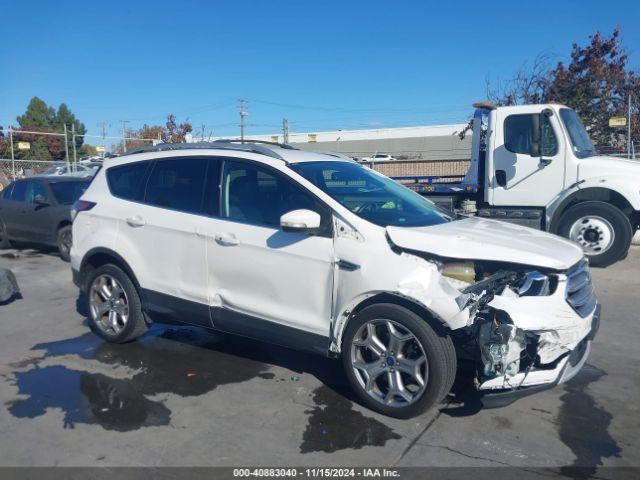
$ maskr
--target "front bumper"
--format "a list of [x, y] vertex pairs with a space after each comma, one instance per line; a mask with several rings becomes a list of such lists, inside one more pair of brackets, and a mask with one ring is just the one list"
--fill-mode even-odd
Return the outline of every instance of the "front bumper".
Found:
[[509, 384], [513, 388], [499, 388], [505, 384], [502, 378], [492, 379], [482, 383], [480, 387], [481, 400], [485, 408], [495, 408], [510, 404], [520, 398], [550, 389], [575, 377], [584, 365], [590, 352], [591, 344], [599, 329], [601, 312], [601, 307], [598, 303], [591, 317], [591, 327], [588, 333], [574, 349], [559, 360], [553, 369], [531, 371], [527, 373], [518, 373], [509, 379]]

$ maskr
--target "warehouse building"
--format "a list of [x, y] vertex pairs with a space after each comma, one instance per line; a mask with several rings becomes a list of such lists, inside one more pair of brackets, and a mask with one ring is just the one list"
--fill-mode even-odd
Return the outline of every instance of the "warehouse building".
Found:
[[[459, 134], [465, 127], [464, 123], [454, 125], [422, 126], [353, 130], [340, 130], [289, 134], [289, 144], [305, 150], [338, 152], [349, 156], [358, 158], [369, 157], [377, 153], [389, 154], [400, 160], [469, 160], [471, 150], [471, 136], [467, 135], [464, 139], [460, 139]], [[255, 140], [272, 141], [282, 143], [284, 139], [282, 133], [263, 135], [245, 135], [246, 140]], [[192, 136], [187, 141], [215, 140], [222, 137], [203, 138]]]

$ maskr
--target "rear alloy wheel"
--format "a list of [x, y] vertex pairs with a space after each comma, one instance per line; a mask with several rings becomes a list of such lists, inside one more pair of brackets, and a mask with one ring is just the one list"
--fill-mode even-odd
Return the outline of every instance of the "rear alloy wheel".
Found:
[[142, 311], [140, 298], [134, 284], [125, 272], [115, 265], [108, 264], [100, 267], [94, 271], [89, 279], [87, 292], [88, 310], [92, 327], [95, 332], [107, 341], [115, 343], [123, 343], [134, 339], [146, 332], [147, 328]]
[[368, 407], [386, 415], [402, 418], [408, 418], [419, 414], [443, 399], [452, 386], [456, 370], [455, 350], [451, 339], [443, 332], [438, 333], [429, 325], [428, 320], [403, 307], [393, 304], [380, 304], [366, 307], [351, 320], [343, 336], [342, 349], [343, 366], [353, 389]]
[[626, 256], [631, 243], [633, 231], [629, 220], [621, 210], [614, 206], [600, 201], [589, 201], [576, 204], [565, 211], [559, 219], [557, 233], [579, 244], [593, 266], [606, 267], [620, 260]]
[[91, 316], [97, 326], [107, 335], [112, 336], [116, 336], [126, 327], [129, 317], [129, 303], [125, 290], [113, 276], [106, 274], [102, 274], [93, 281], [89, 293], [89, 303]]
[[70, 262], [70, 252], [72, 245], [72, 227], [70, 224], [59, 229], [57, 235], [57, 244], [60, 256], [63, 261]]

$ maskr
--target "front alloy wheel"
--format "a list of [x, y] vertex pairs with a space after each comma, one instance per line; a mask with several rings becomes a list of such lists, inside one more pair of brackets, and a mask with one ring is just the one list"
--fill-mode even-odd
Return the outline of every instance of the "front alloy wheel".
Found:
[[354, 336], [351, 349], [351, 360], [353, 371], [361, 386], [370, 397], [386, 406], [397, 407], [405, 406], [413, 403], [423, 394], [429, 373], [428, 362], [423, 347], [410, 330], [391, 320], [375, 319], [362, 325]]
[[455, 348], [446, 328], [427, 312], [421, 315], [400, 305], [387, 303], [366, 306], [351, 318], [345, 329], [341, 342], [342, 364], [351, 387], [365, 406], [383, 414], [400, 418], [410, 418], [432, 407], [444, 398], [452, 386], [457, 366]]

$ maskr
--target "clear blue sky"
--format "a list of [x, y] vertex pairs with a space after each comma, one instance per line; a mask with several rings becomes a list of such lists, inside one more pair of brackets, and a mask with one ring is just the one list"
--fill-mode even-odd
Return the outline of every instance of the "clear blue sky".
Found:
[[608, 33], [619, 25], [634, 68], [640, 67], [640, 1], [488, 1], [482, 2], [372, 1], [160, 1], [46, 1], [0, 0], [3, 46], [0, 73], [0, 124], [4, 126], [21, 114], [33, 95], [55, 106], [64, 101], [93, 134], [99, 133], [99, 122], [109, 122], [111, 135], [117, 132], [120, 120], [129, 120], [132, 127], [163, 122], [167, 113], [174, 112], [180, 121], [188, 117], [198, 133], [203, 124], [216, 135], [237, 134], [237, 98], [248, 99], [248, 133], [266, 133], [279, 130], [282, 117], [289, 117], [293, 131], [463, 122], [471, 112], [470, 104], [485, 97], [485, 78], [507, 79], [522, 65], [543, 51], [565, 60], [573, 42], [584, 43], [596, 29]]

